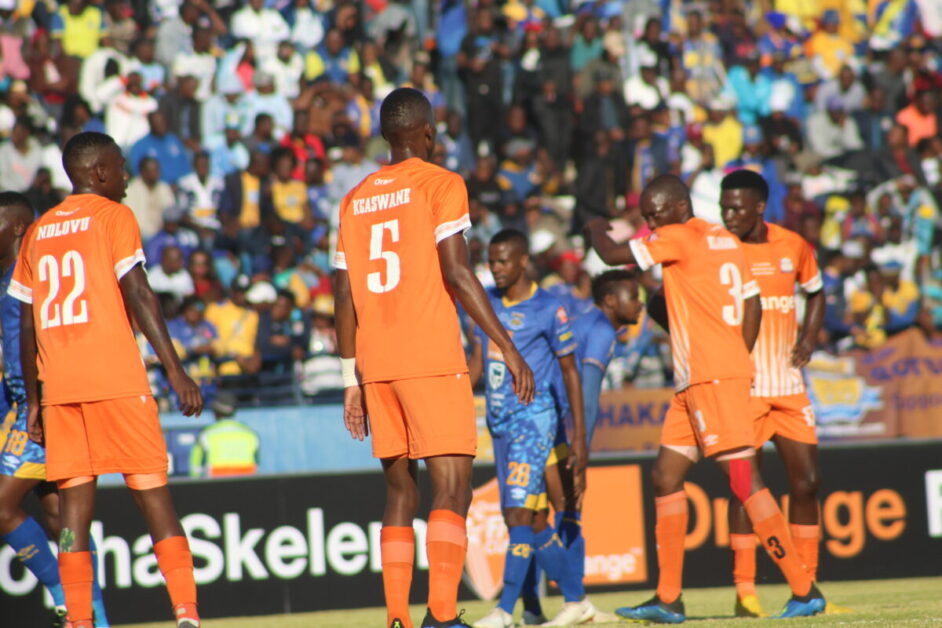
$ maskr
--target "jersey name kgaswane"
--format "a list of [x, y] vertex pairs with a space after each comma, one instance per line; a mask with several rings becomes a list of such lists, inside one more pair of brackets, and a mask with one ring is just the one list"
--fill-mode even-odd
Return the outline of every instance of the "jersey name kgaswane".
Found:
[[353, 214], [357, 215], [390, 209], [406, 204], [410, 203], [411, 199], [411, 188], [404, 188], [399, 190], [387, 193], [380, 194], [353, 200]]
[[58, 237], [86, 231], [89, 229], [91, 217], [83, 217], [85, 218], [73, 219], [64, 221], [40, 226], [36, 238], [38, 240], [49, 238]]

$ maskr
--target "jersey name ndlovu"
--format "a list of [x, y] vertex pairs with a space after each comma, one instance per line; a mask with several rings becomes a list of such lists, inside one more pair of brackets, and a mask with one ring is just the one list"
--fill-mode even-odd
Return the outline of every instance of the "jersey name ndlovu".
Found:
[[72, 219], [40, 226], [37, 233], [36, 240], [59, 237], [89, 230], [91, 216], [77, 219]]

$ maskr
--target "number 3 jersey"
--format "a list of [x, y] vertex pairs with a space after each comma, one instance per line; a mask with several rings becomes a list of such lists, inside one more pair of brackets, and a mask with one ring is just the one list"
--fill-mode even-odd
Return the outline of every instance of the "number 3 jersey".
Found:
[[130, 208], [97, 195], [82, 194], [70, 196], [42, 216], [28, 230], [23, 240], [8, 292], [19, 301], [31, 304], [38, 351], [39, 378], [43, 385], [42, 405], [71, 404], [151, 394], [143, 364], [118, 282], [134, 266], [144, 261], [138, 225]]
[[742, 338], [743, 301], [760, 293], [747, 263], [742, 242], [727, 230], [698, 218], [692, 218], [685, 223], [663, 226], [645, 238], [630, 241], [629, 245], [639, 266], [645, 270], [658, 263], [663, 264], [664, 289], [667, 304], [674, 369], [675, 388], [680, 392], [691, 385], [720, 379], [752, 378], [752, 366], [749, 353]]
[[475, 329], [476, 340], [481, 343], [483, 359], [488, 421], [492, 429], [498, 429], [520, 411], [536, 413], [554, 409], [560, 415], [566, 410], [568, 402], [562, 385], [558, 358], [575, 353], [576, 343], [565, 309], [560, 302], [546, 291], [533, 284], [532, 292], [527, 299], [517, 302], [507, 301], [494, 289], [488, 289], [491, 304], [503, 327], [508, 331], [514, 344], [533, 372], [536, 394], [530, 405], [523, 405], [513, 391], [513, 381], [500, 350], [479, 328]]
[[437, 248], [440, 241], [470, 229], [467, 191], [462, 177], [415, 157], [383, 168], [367, 177], [344, 198], [341, 205], [339, 234], [334, 267], [348, 272], [357, 323], [356, 357], [363, 383], [387, 381], [467, 372], [468, 368], [461, 342], [459, 322], [455, 304], [444, 279]]

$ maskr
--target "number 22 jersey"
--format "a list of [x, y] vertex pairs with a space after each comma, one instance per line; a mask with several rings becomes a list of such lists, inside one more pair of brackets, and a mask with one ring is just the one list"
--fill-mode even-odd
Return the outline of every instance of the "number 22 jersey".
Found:
[[61, 204], [51, 209], [30, 227], [23, 240], [8, 292], [19, 301], [32, 304], [38, 354], [37, 358], [43, 406], [96, 401], [151, 394], [144, 366], [135, 340], [119, 283], [120, 279], [136, 265], [144, 261], [138, 224], [128, 207], [92, 193], [68, 196]]
[[691, 385], [721, 379], [752, 378], [751, 358], [742, 337], [743, 301], [760, 293], [746, 259], [742, 243], [728, 230], [698, 218], [692, 218], [685, 223], [663, 226], [645, 238], [630, 241], [629, 245], [639, 266], [645, 270], [658, 263], [663, 264], [664, 287], [667, 304], [674, 369], [675, 388], [680, 392]]
[[416, 157], [383, 168], [367, 177], [344, 198], [341, 205], [339, 237], [333, 267], [348, 271], [357, 324], [356, 356], [363, 383], [379, 382], [468, 372], [468, 368], [461, 341], [459, 322], [455, 304], [444, 279], [436, 247], [442, 240], [470, 229], [467, 188], [460, 176]]

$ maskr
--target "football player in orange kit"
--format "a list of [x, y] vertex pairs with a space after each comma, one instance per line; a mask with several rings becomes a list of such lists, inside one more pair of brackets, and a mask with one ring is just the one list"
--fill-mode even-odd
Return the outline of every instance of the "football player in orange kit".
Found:
[[37, 220], [24, 237], [8, 293], [21, 302], [21, 357], [28, 408], [28, 428], [31, 440], [46, 443], [46, 480], [57, 481], [61, 500], [61, 531], [59, 543], [59, 570], [72, 628], [91, 628], [93, 567], [89, 544], [89, 528], [94, 511], [97, 475], [121, 472], [148, 525], [159, 567], [166, 580], [177, 628], [199, 628], [192, 557], [167, 487], [167, 454], [158, 414], [128, 315], [132, 315], [162, 361], [184, 414], [199, 414], [203, 403], [198, 386], [186, 375], [175, 352], [160, 311], [159, 302], [147, 282], [138, 224], [129, 208], [119, 203], [126, 191], [125, 160], [111, 136], [86, 131], [71, 138], [63, 150], [63, 164], [73, 186], [73, 193]]
[[388, 624], [391, 628], [412, 628], [408, 605], [415, 551], [412, 523], [417, 507], [417, 459], [424, 459], [432, 480], [433, 496], [428, 528], [429, 588], [428, 609], [421, 628], [466, 626], [457, 613], [457, 594], [467, 545], [466, 518], [471, 498], [470, 476], [477, 438], [473, 399], [454, 297], [502, 351], [514, 382], [514, 391], [526, 404], [534, 397], [533, 375], [492, 309], [487, 296], [470, 267], [464, 233], [470, 226], [467, 189], [461, 176], [429, 163], [435, 144], [436, 131], [431, 106], [421, 91], [400, 87], [382, 102], [380, 117], [381, 131], [391, 148], [391, 163], [365, 178], [342, 201], [335, 267], [336, 323], [345, 383], [344, 421], [353, 437], [362, 440], [371, 430], [373, 455], [381, 459], [388, 490], [381, 537], [381, 549]]
[[[758, 451], [771, 438], [783, 460], [789, 480], [789, 527], [795, 546], [811, 577], [816, 579], [820, 530], [817, 499], [819, 480], [814, 409], [806, 392], [800, 368], [807, 364], [823, 323], [825, 304], [822, 280], [812, 247], [796, 233], [762, 219], [770, 188], [762, 176], [750, 170], [738, 170], [726, 175], [721, 184], [720, 205], [725, 226], [742, 241], [747, 259], [760, 290], [763, 313], [759, 335], [753, 352], [752, 415], [755, 419], [755, 446]], [[735, 498], [730, 504], [730, 544], [734, 554], [733, 574], [737, 592], [736, 616], [764, 616], [755, 589], [755, 537], [741, 502]], [[806, 295], [806, 305], [800, 333], [796, 313], [796, 283]]]
[[749, 393], [752, 368], [750, 353], [758, 335], [761, 319], [759, 292], [739, 240], [725, 229], [694, 217], [687, 187], [674, 175], [661, 175], [650, 182], [641, 195], [641, 210], [654, 234], [631, 242], [626, 246], [615, 243], [608, 234], [608, 222], [597, 218], [586, 225], [592, 245], [609, 265], [636, 263], [643, 270], [662, 263], [674, 367], [676, 392], [663, 426], [661, 446], [652, 473], [656, 498], [656, 530], [659, 577], [656, 595], [646, 603], [616, 610], [624, 618], [679, 624], [686, 617], [681, 595], [684, 545], [688, 516], [683, 480], [701, 453], [716, 460], [729, 479], [731, 492], [743, 502], [756, 533], [788, 582], [793, 594], [780, 616], [787, 617], [812, 615], [823, 611], [826, 602], [802, 564], [782, 514], [763, 481], [755, 461], [753, 425], [749, 415]]

